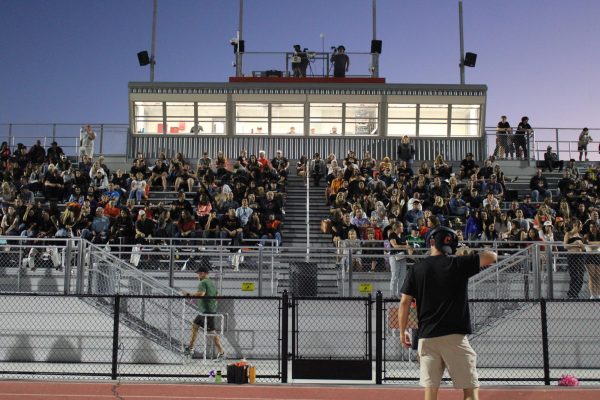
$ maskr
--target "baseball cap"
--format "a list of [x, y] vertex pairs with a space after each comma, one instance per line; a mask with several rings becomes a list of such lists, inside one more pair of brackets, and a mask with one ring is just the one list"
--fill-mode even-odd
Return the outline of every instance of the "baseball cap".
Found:
[[144, 210], [140, 210], [138, 213], [140, 216], [145, 215], [146, 215], [146, 212]]
[[561, 217], [556, 217], [555, 222], [564, 222], [564, 219]]
[[454, 254], [458, 245], [458, 239], [455, 231], [447, 227], [437, 227], [431, 234], [431, 238], [432, 236], [435, 241], [435, 247], [439, 250], [448, 255]]
[[550, 221], [545, 221], [543, 225], [546, 226], [552, 226], [552, 222]]

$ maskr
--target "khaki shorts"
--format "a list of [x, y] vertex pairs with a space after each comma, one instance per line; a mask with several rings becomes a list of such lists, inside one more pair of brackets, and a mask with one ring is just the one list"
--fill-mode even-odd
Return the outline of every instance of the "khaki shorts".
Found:
[[476, 369], [476, 361], [477, 355], [470, 345], [466, 335], [458, 334], [453, 334], [432, 338], [420, 339], [418, 343], [418, 352], [420, 359], [420, 385], [426, 387], [439, 387], [445, 368], [447, 368], [452, 379], [455, 388], [466, 389], [479, 387], [478, 376]]

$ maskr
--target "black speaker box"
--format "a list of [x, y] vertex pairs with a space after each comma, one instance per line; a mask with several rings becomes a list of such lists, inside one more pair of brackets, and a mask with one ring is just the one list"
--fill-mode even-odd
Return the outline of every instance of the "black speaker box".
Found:
[[477, 58], [477, 54], [469, 52], [468, 51], [465, 55], [464, 64], [465, 66], [470, 67], [475, 67]]
[[382, 53], [382, 41], [380, 40], [372, 40], [371, 43], [371, 53], [375, 53], [380, 54]]
[[138, 61], [140, 66], [144, 66], [150, 64], [150, 60], [149, 55], [147, 51], [142, 51], [137, 53]]
[[318, 267], [316, 263], [308, 262], [296, 262], [290, 264], [290, 290], [295, 296], [302, 297], [313, 297], [317, 296], [317, 283]]

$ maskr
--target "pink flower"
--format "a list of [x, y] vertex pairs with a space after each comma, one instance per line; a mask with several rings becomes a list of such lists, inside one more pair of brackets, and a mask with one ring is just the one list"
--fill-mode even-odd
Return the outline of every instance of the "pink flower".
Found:
[[562, 375], [558, 382], [559, 387], [560, 386], [578, 386], [579, 382], [577, 378], [572, 375], [568, 374], [565, 375]]

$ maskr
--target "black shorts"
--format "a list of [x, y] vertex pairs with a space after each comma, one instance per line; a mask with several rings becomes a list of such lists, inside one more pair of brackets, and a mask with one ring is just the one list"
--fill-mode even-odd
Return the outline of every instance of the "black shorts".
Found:
[[198, 315], [194, 320], [194, 324], [199, 326], [203, 328], [205, 319], [206, 319], [207, 325], [207, 331], [210, 332], [215, 331], [215, 326], [214, 321], [215, 317], [200, 315]]

